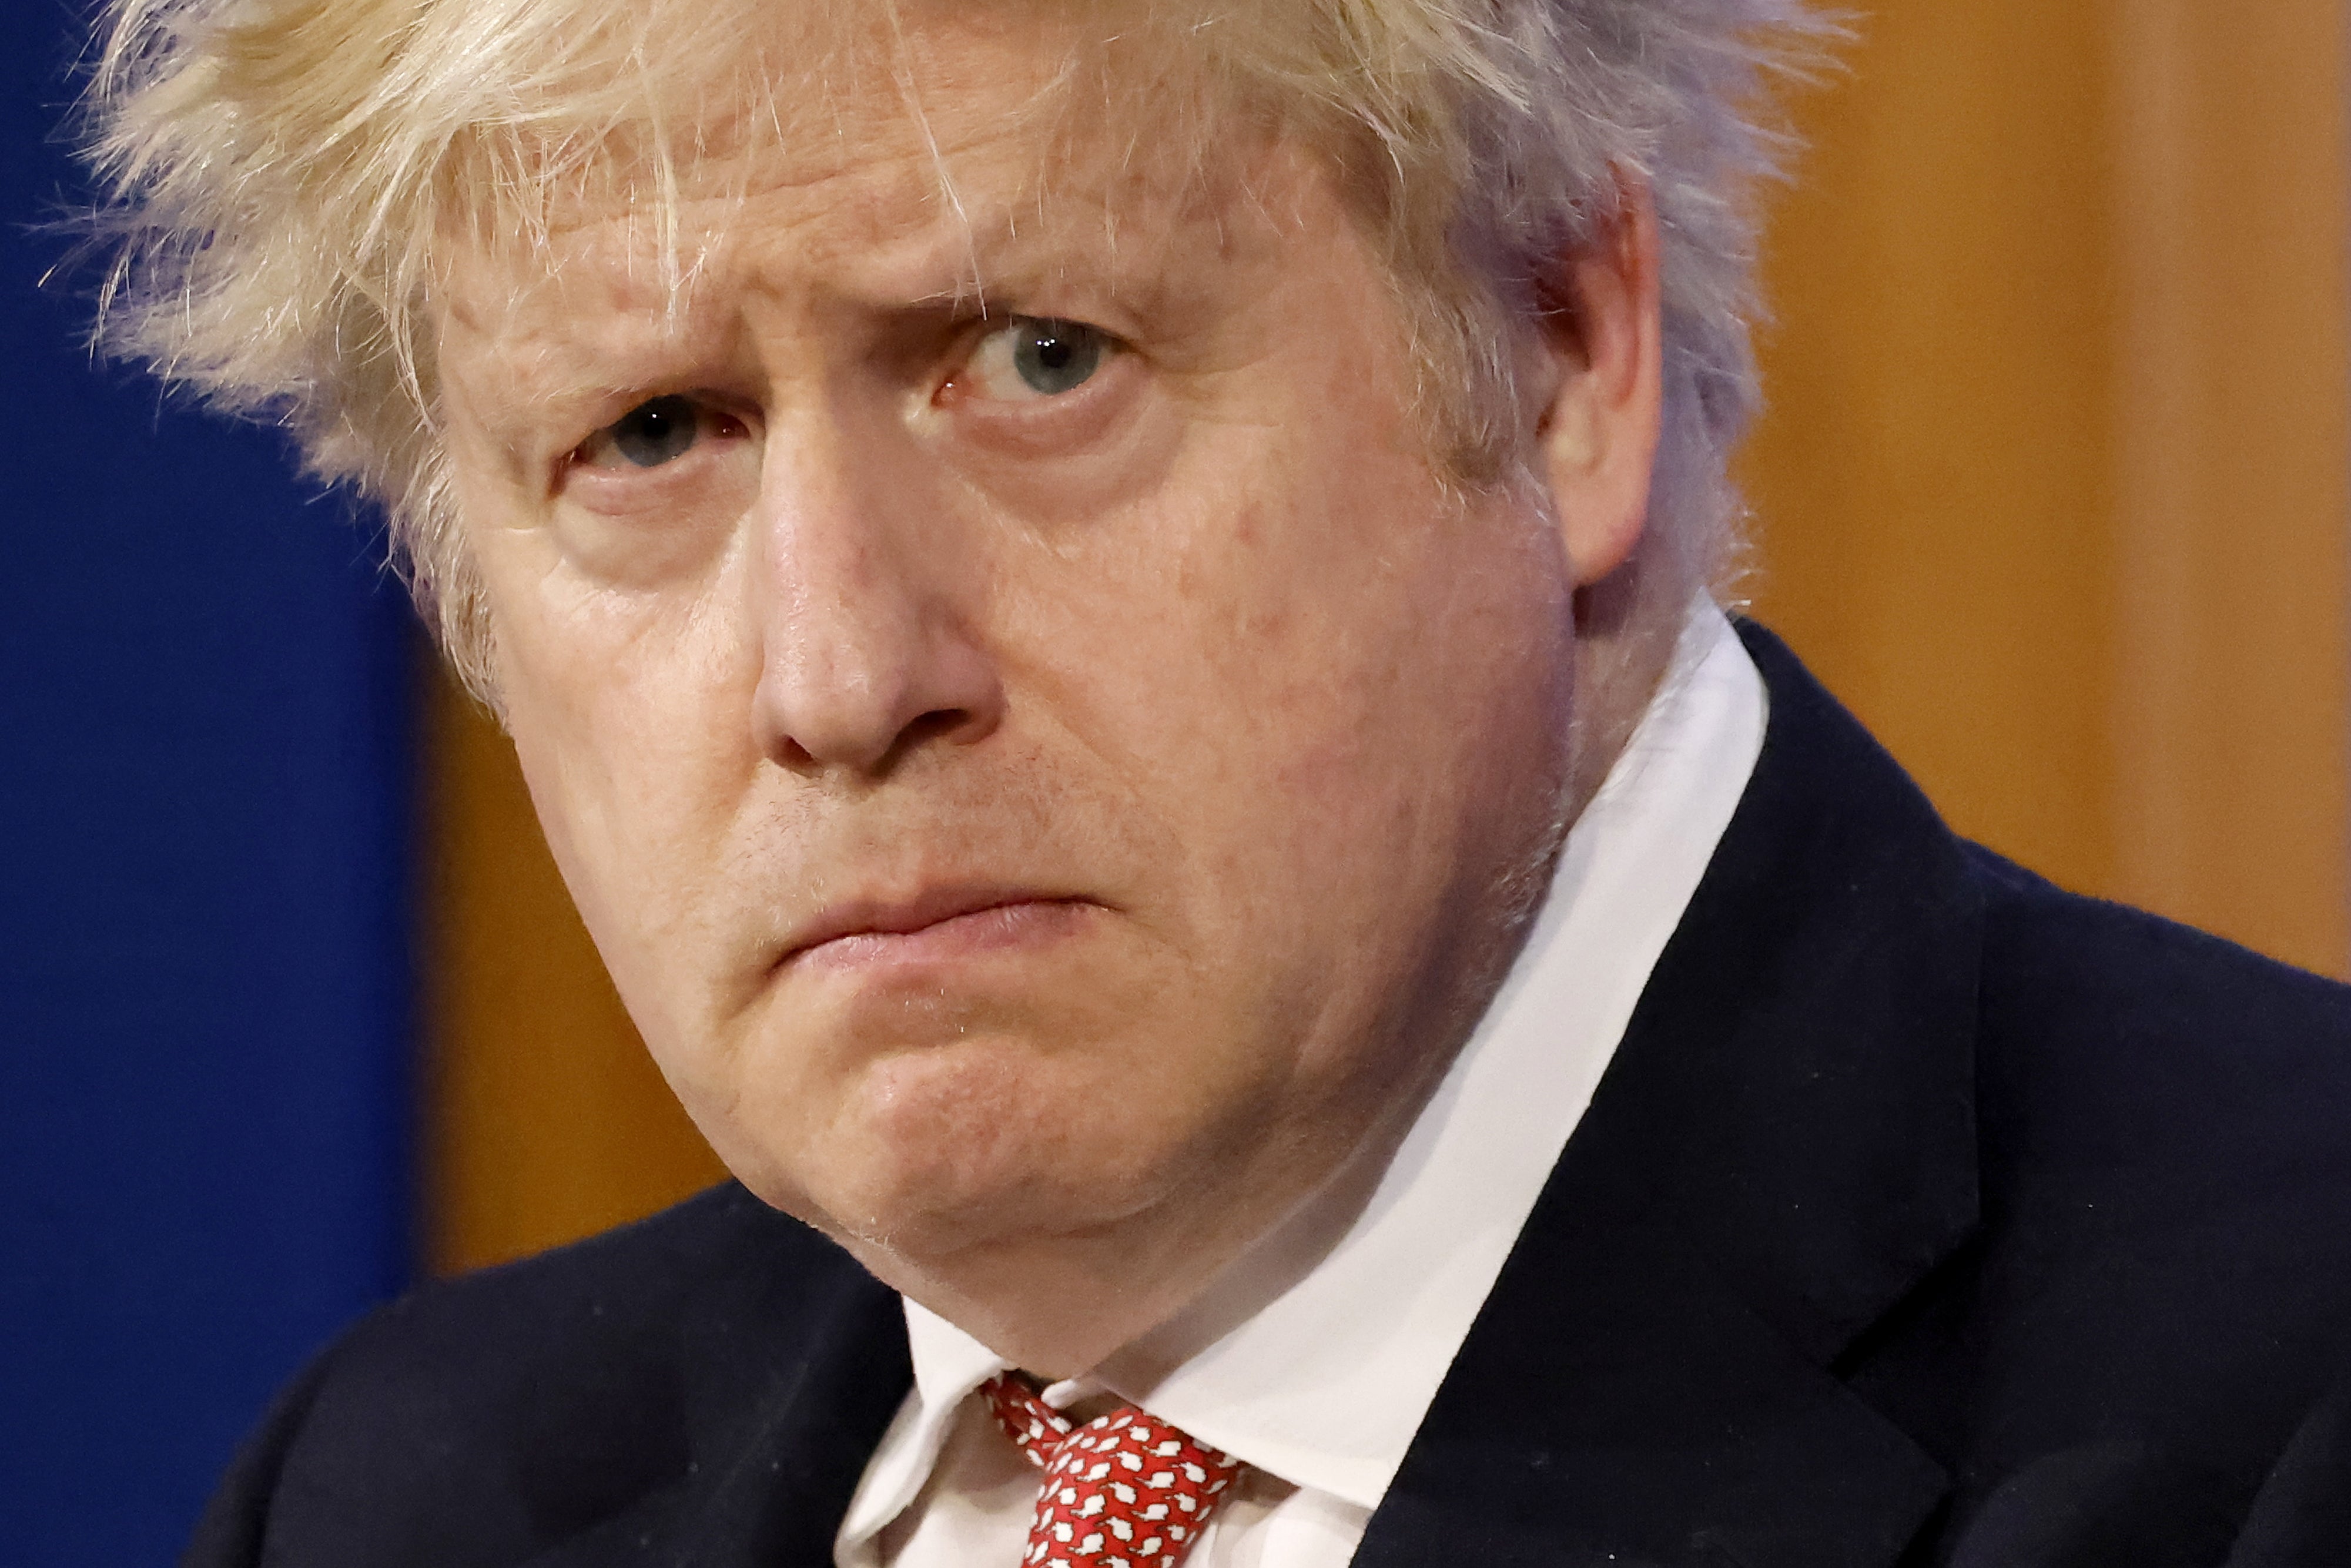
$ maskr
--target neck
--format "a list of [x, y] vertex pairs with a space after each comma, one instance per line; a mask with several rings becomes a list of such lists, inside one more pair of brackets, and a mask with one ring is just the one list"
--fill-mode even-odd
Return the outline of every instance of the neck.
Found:
[[1570, 770], [1568, 822], [1581, 815], [1624, 751], [1667, 674], [1698, 582], [1687, 572], [1675, 570], [1667, 553], [1646, 544], [1619, 571], [1575, 594], [1578, 654], [1574, 690], [1575, 740]]

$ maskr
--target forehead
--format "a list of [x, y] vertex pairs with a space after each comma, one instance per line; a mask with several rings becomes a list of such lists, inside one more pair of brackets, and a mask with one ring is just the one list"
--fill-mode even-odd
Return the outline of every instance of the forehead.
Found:
[[[467, 325], [490, 331], [549, 296], [680, 316], [703, 298], [781, 270], [806, 288], [836, 289], [898, 303], [981, 300], [1000, 283], [1056, 267], [1134, 272], [1181, 228], [1222, 225], [1238, 197], [1269, 214], [1263, 178], [1275, 137], [1218, 96], [1208, 76], [1155, 40], [1111, 26], [1118, 6], [1020, 5], [778, 6], [741, 70], [669, 80], [639, 114], [601, 127], [584, 156], [580, 135], [558, 135], [454, 184], [443, 231], [443, 298]], [[780, 28], [777, 17], [815, 17], [822, 26]]]

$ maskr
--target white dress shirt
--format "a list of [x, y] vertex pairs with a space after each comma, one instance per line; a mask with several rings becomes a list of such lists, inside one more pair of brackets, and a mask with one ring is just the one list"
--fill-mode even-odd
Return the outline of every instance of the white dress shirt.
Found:
[[[1338, 1568], [1349, 1561], [1622, 1036], [1648, 976], [1683, 913], [1755, 767], [1767, 718], [1762, 681], [1720, 611], [1702, 599], [1683, 629], [1669, 674], [1605, 782], [1567, 836], [1546, 898], [1502, 988], [1390, 1160], [1341, 1176], [1221, 1275], [1178, 1318], [1044, 1396], [1059, 1408], [1105, 1394], [1139, 1406], [1249, 1466], [1188, 1559], [1186, 1568]], [[1022, 1561], [1040, 1474], [999, 1432], [974, 1391], [1008, 1364], [962, 1331], [910, 1300], [904, 1303], [916, 1383], [867, 1467], [836, 1541], [838, 1568], [1013, 1568]]]

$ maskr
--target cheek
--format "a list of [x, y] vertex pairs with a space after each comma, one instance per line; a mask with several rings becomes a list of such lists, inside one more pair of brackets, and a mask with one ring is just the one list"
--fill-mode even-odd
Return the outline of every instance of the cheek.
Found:
[[1426, 474], [1406, 467], [1382, 494], [1353, 487], [1254, 506], [1237, 517], [1232, 546], [1191, 564], [1192, 642], [1179, 700], [1196, 716], [1202, 751], [1219, 764], [1218, 796], [1313, 839], [1357, 833], [1372, 850], [1404, 828], [1415, 802], [1438, 793], [1474, 746], [1488, 688], [1510, 673], [1479, 653], [1479, 641], [1506, 634], [1517, 607], [1475, 591], [1463, 565], [1477, 550], [1434, 494], [1416, 493]]
[[[1060, 605], [1090, 623], [1081, 655], [1059, 672], [1081, 735], [1168, 820], [1183, 860], [1168, 871], [1196, 950], [1230, 975], [1256, 969], [1258, 986], [1374, 985], [1378, 970], [1426, 935], [1461, 864], [1484, 859], [1478, 800], [1496, 768], [1546, 769], [1541, 731], [1560, 727], [1537, 628], [1564, 625], [1563, 604], [1546, 607], [1542, 562], [1512, 542], [1537, 537], [1522, 519], [1465, 513], [1448, 505], [1414, 454], [1328, 463], [1320, 472], [1346, 476], [1321, 486], [1282, 481], [1309, 464], [1262, 465], [1271, 476], [1247, 489], [1225, 484], [1189, 522], [1126, 531], [1152, 545], [1099, 574], [1092, 595]], [[1526, 824], [1494, 824], [1506, 841]]]
[[549, 848], [625, 1001], [650, 1040], [691, 1010], [699, 967], [692, 934], [711, 922], [705, 906], [727, 831], [758, 761], [750, 741], [748, 684], [732, 671], [727, 635], [705, 606], [582, 586], [523, 536], [492, 542], [480, 561], [496, 640], [497, 671], [509, 731]]

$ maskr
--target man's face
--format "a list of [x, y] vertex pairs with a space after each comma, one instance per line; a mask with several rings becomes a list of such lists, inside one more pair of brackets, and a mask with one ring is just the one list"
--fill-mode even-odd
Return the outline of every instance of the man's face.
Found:
[[488, 594], [506, 713], [552, 849], [647, 1044], [720, 1155], [755, 1191], [883, 1260], [1143, 1224], [1190, 1204], [1237, 1211], [1311, 1177], [1433, 1080], [1509, 954], [1513, 907], [1556, 835], [1572, 641], [1559, 534], [1527, 494], [1449, 499], [1415, 410], [1404, 317], [1319, 163], [1287, 143], [1225, 137], [1202, 174], [1150, 123], [1030, 112], [1067, 40], [945, 22], [915, 29], [910, 93], [844, 57], [778, 122], [780, 142], [724, 163], [678, 209], [692, 285], [674, 297], [644, 214], [590, 207], [527, 263], [479, 257], [459, 271], [441, 328], [446, 420], [466, 538]]

